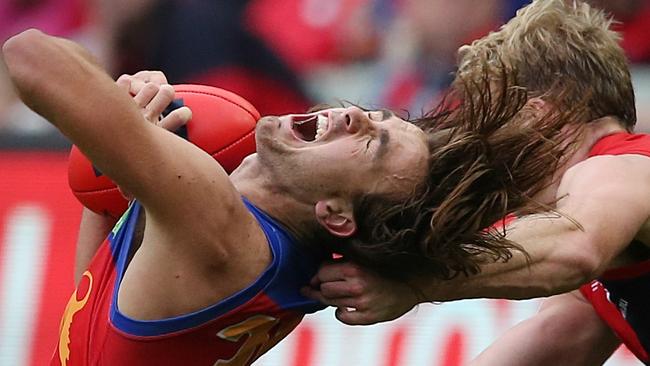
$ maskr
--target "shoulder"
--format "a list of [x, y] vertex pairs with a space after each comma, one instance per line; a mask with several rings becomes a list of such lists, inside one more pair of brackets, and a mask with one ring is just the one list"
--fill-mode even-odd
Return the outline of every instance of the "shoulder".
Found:
[[590, 151], [588, 156], [613, 155], [636, 154], [638, 155], [650, 156], [650, 135], [646, 134], [636, 134], [625, 132], [619, 132], [604, 136], [594, 143]]
[[617, 221], [626, 220], [637, 221], [641, 219], [645, 220], [650, 213], [650, 157], [632, 154], [623, 155], [605, 155], [591, 157], [573, 166], [562, 176], [557, 194], [557, 207], [582, 212], [591, 216], [595, 215]]
[[253, 263], [259, 262], [258, 258], [267, 256], [270, 252], [270, 245], [267, 224], [257, 216], [252, 207], [246, 205], [237, 191], [233, 190], [230, 194], [212, 195], [204, 199], [203, 203], [194, 207], [185, 219], [182, 225], [168, 227], [166, 230], [172, 230], [181, 235], [175, 239], [181, 239], [187, 245], [186, 249], [191, 252], [197, 262], [203, 261], [210, 267], [215, 268], [214, 264], [219, 264], [222, 269], [249, 265]]
[[575, 234], [567, 243], [571, 243], [571, 256], [583, 256], [591, 277], [599, 275], [629, 244], [639, 232], [650, 216], [650, 157], [627, 154], [625, 155], [606, 155], [591, 157], [570, 168], [561, 179], [557, 194], [556, 210], [572, 221]]
[[650, 156], [646, 156], [632, 153], [633, 154], [609, 155], [599, 155], [590, 157], [576, 164], [567, 170], [561, 179], [561, 188], [576, 184], [587, 184], [595, 186], [600, 185], [615, 185], [623, 183], [627, 185], [636, 183], [650, 186]]

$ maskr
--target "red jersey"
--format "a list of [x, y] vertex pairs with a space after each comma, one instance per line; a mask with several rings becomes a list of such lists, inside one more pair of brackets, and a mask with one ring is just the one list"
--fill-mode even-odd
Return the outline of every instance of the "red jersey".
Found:
[[299, 294], [300, 287], [308, 283], [325, 256], [297, 244], [284, 228], [246, 200], [247, 209], [255, 216], [266, 235], [273, 254], [272, 262], [251, 286], [219, 302], [201, 310], [181, 316], [152, 321], [132, 320], [117, 309], [117, 292], [127, 265], [133, 237], [141, 207], [136, 201], [123, 216], [98, 251], [69, 301], [61, 321], [59, 342], [50, 364], [55, 366], [96, 365], [124, 366], [135, 365], [249, 365], [288, 334], [301, 320], [304, 314], [323, 309], [322, 305]]
[[[592, 304], [598, 314], [637, 357], [646, 364], [650, 364], [650, 259], [625, 267], [617, 268], [606, 272], [598, 279], [581, 287], [580, 291]], [[650, 135], [642, 134], [617, 133], [600, 139], [591, 149], [589, 156], [635, 154], [650, 157]]]

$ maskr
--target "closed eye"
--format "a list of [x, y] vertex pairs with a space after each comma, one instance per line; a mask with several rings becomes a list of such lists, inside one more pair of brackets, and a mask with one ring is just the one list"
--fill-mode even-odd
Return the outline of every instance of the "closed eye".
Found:
[[366, 146], [366, 151], [368, 151], [370, 147], [370, 145], [373, 139], [371, 138], [370, 138], [367, 143]]
[[393, 117], [394, 113], [392, 111], [385, 109], [379, 109], [381, 110], [367, 112], [368, 114], [368, 118], [373, 121], [378, 122], [382, 122], [387, 120]]
[[388, 120], [394, 116], [394, 114], [392, 111], [385, 109], [381, 109], [383, 110], [380, 110], [382, 114], [382, 121]]

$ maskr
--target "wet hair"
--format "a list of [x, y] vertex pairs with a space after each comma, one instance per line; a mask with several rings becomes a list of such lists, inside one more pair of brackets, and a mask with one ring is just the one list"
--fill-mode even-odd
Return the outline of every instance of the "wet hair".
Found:
[[503, 228], [489, 228], [510, 213], [524, 214], [546, 209], [544, 205], [536, 202], [532, 197], [550, 184], [549, 180], [573, 145], [564, 143], [568, 135], [560, 130], [567, 120], [582, 120], [587, 109], [583, 102], [568, 109], [557, 108], [542, 114], [527, 102], [529, 98], [527, 89], [516, 85], [516, 72], [502, 63], [497, 66], [493, 63], [484, 65], [481, 78], [459, 79], [455, 87], [437, 109], [413, 122], [429, 134], [429, 164], [425, 180], [405, 198], [379, 194], [358, 195], [353, 204], [358, 231], [353, 237], [345, 239], [324, 236], [320, 239], [332, 250], [387, 277], [404, 279], [423, 274], [442, 279], [478, 273], [482, 263], [509, 260], [513, 250], [522, 250], [517, 244], [507, 239]]
[[[630, 131], [636, 120], [633, 91], [627, 64], [618, 42], [620, 36], [609, 29], [611, 22], [603, 13], [579, 1], [535, 0], [498, 31], [461, 49], [459, 53], [459, 68], [448, 97], [435, 110], [414, 122], [429, 134], [430, 157], [426, 180], [405, 199], [380, 195], [360, 195], [355, 201], [355, 214], [358, 230], [355, 236], [347, 239], [324, 239], [332, 250], [389, 277], [404, 278], [422, 274], [442, 279], [478, 273], [482, 263], [508, 260], [514, 251], [524, 251], [517, 244], [507, 239], [502, 225], [491, 226], [510, 214], [527, 214], [551, 208], [534, 200], [534, 196], [552, 183], [558, 168], [564, 164], [585, 123], [604, 116], [614, 116]], [[542, 108], [537, 108], [530, 98], [539, 98], [545, 102]]]

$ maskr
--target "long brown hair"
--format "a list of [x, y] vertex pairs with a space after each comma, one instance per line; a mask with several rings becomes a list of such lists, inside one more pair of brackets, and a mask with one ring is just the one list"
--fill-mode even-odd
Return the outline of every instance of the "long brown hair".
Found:
[[[592, 8], [582, 1], [535, 0], [498, 31], [459, 50], [459, 69], [448, 99], [435, 110], [414, 122], [430, 134], [430, 164], [427, 180], [405, 200], [392, 197], [366, 195], [358, 197], [354, 211], [360, 232], [348, 241], [332, 241], [332, 249], [383, 274], [395, 277], [426, 273], [442, 279], [479, 272], [481, 263], [509, 259], [520, 246], [506, 239], [505, 230], [486, 229], [509, 213], [529, 213], [548, 208], [532, 198], [552, 182], [558, 169], [564, 163], [586, 123], [597, 118], [609, 115], [617, 117], [626, 128], [631, 129], [635, 122], [634, 96], [625, 57], [618, 43], [619, 35], [609, 29], [611, 21], [603, 12]], [[541, 101], [542, 108], [537, 108], [531, 99]]]
[[531, 198], [552, 182], [548, 179], [563, 162], [563, 157], [573, 145], [561, 142], [568, 140], [561, 128], [569, 121], [582, 120], [586, 109], [579, 104], [568, 110], [553, 108], [549, 113], [541, 113], [529, 105], [527, 89], [517, 86], [514, 71], [503, 64], [496, 65], [492, 62], [481, 69], [479, 79], [475, 74], [466, 79], [458, 80], [452, 92], [434, 111], [413, 122], [429, 134], [430, 159], [427, 180], [404, 200], [377, 195], [362, 195], [356, 200], [355, 213], [359, 231], [352, 239], [330, 241], [331, 249], [386, 276], [404, 278], [424, 273], [443, 279], [452, 278], [460, 273], [469, 274], [478, 273], [482, 262], [510, 259], [513, 250], [522, 250], [519, 246], [506, 238], [504, 230], [487, 229], [509, 213], [529, 213], [543, 208]]

